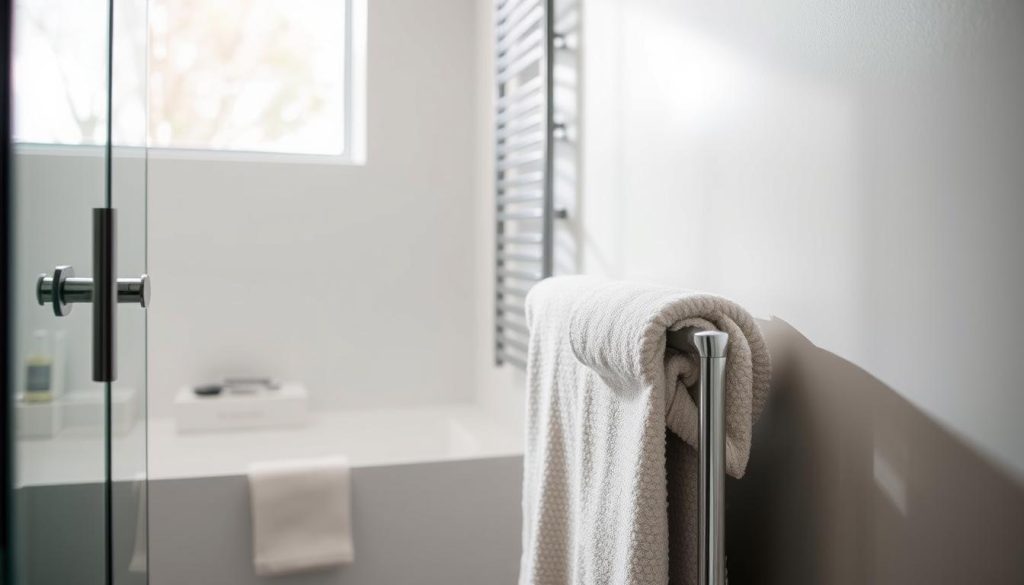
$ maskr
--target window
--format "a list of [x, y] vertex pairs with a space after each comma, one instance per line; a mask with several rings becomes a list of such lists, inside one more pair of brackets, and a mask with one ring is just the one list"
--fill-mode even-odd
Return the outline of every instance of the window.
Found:
[[184, 148], [341, 155], [348, 151], [348, 35], [346, 0], [153, 0], [150, 4], [150, 96], [149, 141], [151, 146]]
[[98, 144], [106, 141], [106, 57], [105, 42], [107, 25], [103, 5], [94, 0], [78, 2], [66, 0], [17, 0], [14, 10], [14, 47], [12, 80], [14, 114], [13, 129], [15, 142], [53, 144]]
[[[361, 0], [149, 0], [148, 74], [140, 75], [140, 67], [120, 66], [121, 47], [115, 42], [114, 67], [114, 135], [142, 135], [133, 128], [142, 124], [150, 147], [196, 151], [221, 151], [323, 155], [358, 158], [358, 99], [353, 87], [359, 84], [353, 22], [362, 16], [354, 11]], [[27, 24], [19, 27], [15, 75], [20, 101], [31, 103], [37, 97], [46, 100], [44, 108], [20, 108], [16, 113], [16, 137], [21, 142], [77, 144], [102, 141], [104, 86], [94, 81], [83, 91], [69, 91], [82, 64], [82, 44], [72, 36], [89, 37], [92, 71], [83, 71], [80, 77], [105, 80], [102, 37], [93, 31], [106, 24], [87, 13], [96, 7], [79, 0], [19, 0], [18, 14]], [[119, 111], [118, 91], [132, 74], [141, 78], [135, 85], [148, 83], [148, 114]], [[126, 22], [115, 15], [115, 41], [139, 35], [122, 27], [145, 28], [145, 24]], [[79, 19], [67, 11], [76, 5], [84, 7]], [[65, 103], [57, 103], [53, 97], [66, 95]], [[122, 132], [118, 125], [134, 126]]]

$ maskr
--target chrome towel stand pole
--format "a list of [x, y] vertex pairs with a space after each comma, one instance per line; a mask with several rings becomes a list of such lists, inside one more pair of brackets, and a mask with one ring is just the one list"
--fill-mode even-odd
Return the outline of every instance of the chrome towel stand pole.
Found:
[[724, 383], [728, 334], [722, 332], [687, 329], [683, 333], [691, 346], [695, 348], [700, 361], [700, 378], [697, 398], [699, 413], [698, 497], [699, 501], [698, 523], [699, 537], [699, 585], [726, 585], [726, 577], [724, 527], [725, 434], [724, 415]]
[[725, 433], [724, 422], [724, 382], [728, 333], [705, 331], [693, 334], [693, 343], [699, 354], [701, 373], [698, 393], [699, 411], [699, 512], [698, 516], [700, 551], [699, 582], [703, 585], [726, 585], [724, 525]]

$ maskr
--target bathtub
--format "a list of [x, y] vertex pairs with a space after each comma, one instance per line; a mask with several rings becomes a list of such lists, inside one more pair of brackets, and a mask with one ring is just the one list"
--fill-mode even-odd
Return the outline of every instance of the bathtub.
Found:
[[[522, 442], [520, 424], [490, 415], [472, 404], [421, 408], [316, 413], [305, 428], [184, 435], [175, 432], [173, 421], [156, 419], [149, 423], [149, 572], [152, 585], [191, 584], [254, 585], [258, 583], [372, 585], [499, 585], [516, 583], [520, 550]], [[341, 568], [271, 579], [257, 578], [252, 569], [250, 517], [246, 468], [253, 461], [341, 454], [347, 456], [352, 466], [355, 563]]]

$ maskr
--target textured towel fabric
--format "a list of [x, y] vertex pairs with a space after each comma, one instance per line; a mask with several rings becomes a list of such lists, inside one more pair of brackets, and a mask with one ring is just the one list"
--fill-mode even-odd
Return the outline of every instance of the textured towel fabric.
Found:
[[766, 402], [770, 362], [761, 333], [750, 315], [738, 305], [720, 297], [646, 285], [575, 276], [546, 279], [534, 287], [527, 298], [526, 311], [530, 332], [528, 367], [528, 423], [523, 496], [524, 522], [521, 585], [695, 583], [697, 576], [697, 468], [698, 412], [690, 391], [699, 379], [699, 366], [692, 357], [667, 347], [667, 333], [687, 327], [722, 330], [729, 334], [726, 378], [726, 472], [740, 478], [749, 456], [752, 424]]
[[346, 460], [342, 458], [317, 459], [254, 463], [249, 468], [253, 531], [254, 566], [256, 574], [263, 576], [285, 574], [353, 562], [353, 550], [350, 517], [350, 471]]

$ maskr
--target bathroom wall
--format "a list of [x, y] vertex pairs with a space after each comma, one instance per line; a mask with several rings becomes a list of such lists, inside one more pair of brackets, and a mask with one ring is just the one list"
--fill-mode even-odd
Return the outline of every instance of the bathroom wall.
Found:
[[590, 0], [586, 28], [584, 198], [581, 205], [585, 270], [718, 291], [740, 300], [760, 315], [782, 318], [816, 344], [860, 366], [1015, 473], [1024, 478], [1024, 436], [1015, 413], [1024, 411], [1024, 361], [1017, 359], [1016, 335], [1024, 325], [1024, 265], [1018, 258], [1024, 247], [1024, 168], [1019, 157], [1024, 148], [1024, 6], [1017, 2], [855, 2], [837, 6], [801, 1], [774, 2], [769, 10], [728, 3]]
[[728, 488], [730, 580], [757, 583], [909, 583], [1018, 582], [1024, 568], [1018, 544], [1024, 540], [1024, 361], [1018, 356], [1024, 293], [1024, 164], [1024, 5], [1019, 2], [828, 2], [782, 0], [761, 5], [735, 1], [589, 0], [584, 4], [582, 186], [575, 222], [581, 233], [583, 271], [720, 292], [752, 308], [770, 333], [778, 378], [772, 405], [758, 427], [749, 476]]
[[149, 268], [155, 286], [150, 314], [149, 385], [152, 416], [167, 416], [174, 392], [181, 386], [237, 374], [261, 374], [306, 382], [316, 407], [384, 407], [471, 399], [474, 375], [465, 358], [475, 352], [474, 314], [465, 308], [472, 303], [476, 277], [474, 273], [477, 122], [473, 115], [479, 87], [487, 87], [475, 66], [477, 7], [475, 0], [437, 2], [397, 1], [368, 3], [367, 102], [367, 164], [318, 164], [306, 162], [240, 162], [172, 159], [152, 153], [149, 166]]

